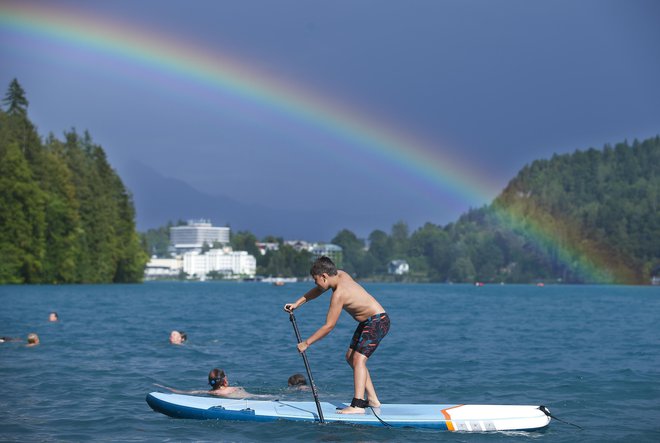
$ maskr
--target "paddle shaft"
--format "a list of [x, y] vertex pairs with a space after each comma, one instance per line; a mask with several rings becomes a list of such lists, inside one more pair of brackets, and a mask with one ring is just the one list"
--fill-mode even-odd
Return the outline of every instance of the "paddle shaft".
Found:
[[[314, 398], [317, 408], [319, 416], [320, 423], [325, 423], [324, 418], [319, 400], [317, 389], [315, 385], [309, 363], [305, 352], [300, 352], [304, 362]], [[290, 320], [293, 326], [298, 343], [302, 343], [302, 339], [298, 328], [294, 314], [290, 312]]]

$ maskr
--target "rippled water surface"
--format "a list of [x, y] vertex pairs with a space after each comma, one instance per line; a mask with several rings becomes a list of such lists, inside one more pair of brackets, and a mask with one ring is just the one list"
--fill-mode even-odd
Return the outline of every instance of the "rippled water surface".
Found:
[[[295, 348], [295, 337], [283, 305], [294, 300], [312, 286], [302, 283], [277, 287], [260, 283], [152, 283], [140, 285], [58, 286], [0, 286], [0, 336], [26, 337], [29, 332], [37, 332], [42, 344], [28, 349], [24, 343], [0, 343], [0, 440], [5, 441], [444, 441], [525, 441], [544, 442], [660, 441], [660, 287], [585, 286], [495, 286], [366, 284], [388, 311], [393, 327], [369, 363], [381, 401], [389, 403], [452, 403], [545, 404], [557, 417], [581, 426], [583, 430], [555, 421], [543, 432], [525, 433], [461, 434], [436, 431], [285, 422], [267, 423], [178, 420], [153, 412], [144, 401], [156, 382], [182, 389], [206, 389], [206, 375], [212, 367], [224, 367], [232, 384], [240, 384], [250, 392], [274, 394], [280, 398], [305, 399], [311, 394], [289, 392], [286, 387], [288, 376], [305, 368]], [[352, 396], [352, 372], [342, 359], [356, 325], [345, 312], [335, 330], [307, 352], [322, 400], [348, 401]], [[324, 320], [329, 298], [329, 293], [297, 310], [297, 320], [303, 337], [309, 336]], [[168, 344], [171, 329], [184, 329], [190, 339], [183, 347]], [[59, 323], [47, 322], [49, 311], [59, 312]]]

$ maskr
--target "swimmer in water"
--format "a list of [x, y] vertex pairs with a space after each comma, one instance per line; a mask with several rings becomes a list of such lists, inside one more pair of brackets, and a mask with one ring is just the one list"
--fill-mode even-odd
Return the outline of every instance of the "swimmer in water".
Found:
[[169, 340], [171, 344], [174, 344], [179, 345], [184, 343], [187, 339], [187, 335], [185, 332], [181, 331], [173, 330], [170, 335], [170, 336]]
[[158, 384], [155, 385], [169, 390], [175, 393], [182, 394], [205, 394], [234, 399], [257, 398], [273, 398], [272, 396], [266, 395], [253, 394], [248, 392], [243, 388], [239, 386], [229, 386], [229, 382], [226, 373], [221, 369], [215, 368], [208, 373], [208, 382], [211, 387], [211, 390], [197, 390], [185, 391], [172, 388]]

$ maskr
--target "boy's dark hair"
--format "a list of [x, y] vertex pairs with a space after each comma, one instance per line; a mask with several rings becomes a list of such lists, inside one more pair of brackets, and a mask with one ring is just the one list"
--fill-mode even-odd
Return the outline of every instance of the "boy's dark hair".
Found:
[[326, 273], [331, 276], [337, 275], [337, 270], [336, 266], [331, 259], [326, 256], [322, 256], [317, 258], [310, 269], [310, 273], [312, 276], [319, 275]]
[[208, 381], [211, 386], [213, 390], [217, 389], [221, 387], [226, 377], [224, 370], [219, 369], [215, 368], [211, 370], [208, 376]]
[[307, 385], [307, 382], [305, 378], [302, 374], [297, 373], [289, 377], [288, 381], [288, 385], [291, 386], [303, 386]]

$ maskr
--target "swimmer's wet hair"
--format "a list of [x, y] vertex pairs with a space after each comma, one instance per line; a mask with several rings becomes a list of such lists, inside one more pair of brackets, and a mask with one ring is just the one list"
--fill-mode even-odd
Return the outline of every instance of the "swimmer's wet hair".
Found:
[[226, 375], [223, 369], [213, 368], [215, 369], [211, 370], [208, 376], [208, 383], [212, 386], [213, 390], [220, 388], [223, 384], [224, 379], [226, 379]]
[[306, 386], [307, 382], [305, 378], [302, 374], [297, 373], [289, 377], [288, 381], [288, 385], [291, 386]]
[[332, 260], [326, 256], [322, 256], [317, 258], [310, 269], [310, 273], [312, 276], [319, 275], [326, 273], [331, 276], [337, 275], [337, 270], [336, 266]]

